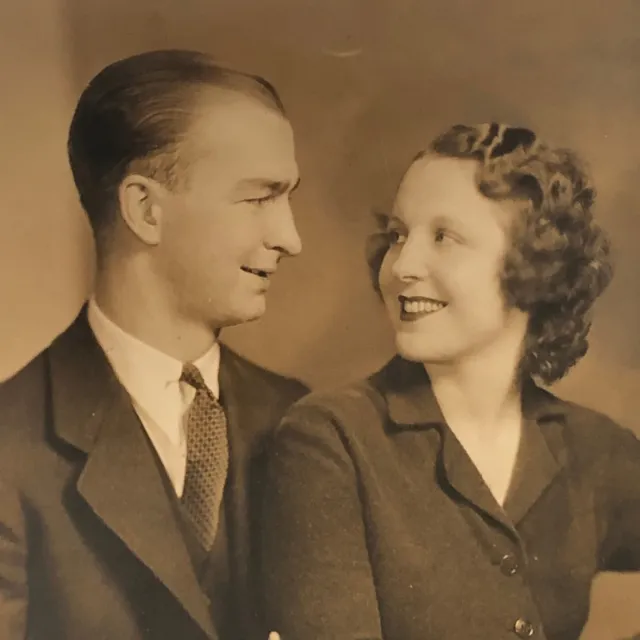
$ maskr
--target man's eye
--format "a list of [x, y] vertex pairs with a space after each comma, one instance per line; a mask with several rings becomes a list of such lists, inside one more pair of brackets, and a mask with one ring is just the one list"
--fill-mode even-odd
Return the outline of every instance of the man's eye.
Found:
[[269, 194], [269, 195], [257, 198], [253, 198], [245, 199], [245, 203], [246, 202], [258, 205], [263, 205], [268, 203], [274, 200], [276, 196], [273, 194]]

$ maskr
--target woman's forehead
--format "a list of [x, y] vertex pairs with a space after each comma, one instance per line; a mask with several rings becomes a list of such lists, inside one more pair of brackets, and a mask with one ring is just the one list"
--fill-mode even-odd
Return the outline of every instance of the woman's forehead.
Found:
[[477, 192], [474, 175], [477, 169], [477, 162], [472, 160], [460, 159], [429, 155], [416, 160], [409, 168], [402, 179], [397, 196], [397, 200], [403, 201], [418, 197], [422, 199], [446, 199], [461, 191], [468, 194]]
[[452, 217], [456, 219], [477, 218], [486, 215], [493, 215], [499, 203], [484, 196], [478, 188], [476, 178], [479, 164], [475, 160], [444, 157], [430, 154], [414, 162], [405, 175], [398, 191], [394, 206], [394, 215], [403, 219], [423, 219], [441, 216]]

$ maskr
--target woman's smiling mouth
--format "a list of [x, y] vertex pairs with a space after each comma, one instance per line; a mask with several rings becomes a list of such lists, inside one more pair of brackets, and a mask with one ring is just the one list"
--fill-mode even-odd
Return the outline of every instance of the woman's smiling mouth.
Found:
[[441, 301], [425, 297], [413, 296], [409, 297], [400, 295], [398, 298], [401, 306], [401, 320], [406, 321], [413, 321], [434, 313], [441, 310], [447, 306], [446, 302]]

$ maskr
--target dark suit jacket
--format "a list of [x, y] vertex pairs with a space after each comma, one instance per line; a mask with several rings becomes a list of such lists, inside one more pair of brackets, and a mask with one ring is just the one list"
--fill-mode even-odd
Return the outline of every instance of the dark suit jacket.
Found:
[[264, 594], [269, 626], [281, 632], [285, 640], [359, 640], [378, 638], [389, 640], [496, 640], [523, 637], [552, 640], [576, 640], [587, 617], [592, 577], [600, 570], [640, 570], [640, 440], [602, 415], [561, 400], [530, 383], [524, 393], [525, 428], [512, 484], [504, 509], [497, 504], [458, 440], [445, 424], [423, 369], [397, 359], [369, 380], [341, 391], [310, 395], [292, 408], [277, 432], [269, 455], [264, 507], [270, 523], [263, 540]]
[[[5, 640], [85, 640], [198, 639], [215, 638], [209, 603], [199, 586], [167, 487], [166, 477], [127, 395], [115, 377], [89, 327], [83, 310], [76, 322], [45, 351], [0, 388], [0, 639]], [[268, 631], [262, 628], [254, 605], [253, 542], [257, 520], [252, 511], [259, 479], [253, 476], [266, 432], [276, 425], [288, 405], [304, 393], [302, 384], [263, 370], [223, 347], [220, 376], [221, 397], [228, 417], [231, 460], [225, 505], [229, 542], [231, 598], [237, 638], [266, 640]]]

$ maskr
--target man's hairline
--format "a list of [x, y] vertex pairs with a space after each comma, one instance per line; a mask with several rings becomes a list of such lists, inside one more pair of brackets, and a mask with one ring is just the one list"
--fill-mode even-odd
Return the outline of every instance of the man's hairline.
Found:
[[[277, 104], [278, 97], [272, 96], [273, 100], [261, 99], [255, 95], [233, 86], [227, 86], [207, 81], [192, 84], [190, 88], [193, 92], [194, 97], [191, 104], [186, 107], [187, 115], [187, 123], [175, 142], [173, 151], [170, 147], [158, 151], [157, 158], [170, 158], [172, 153], [180, 154], [186, 145], [199, 116], [203, 115], [208, 111], [232, 106], [234, 102], [243, 102], [252, 103], [267, 112], [272, 112], [290, 125], [288, 114]], [[130, 175], [141, 175], [149, 179], [155, 180], [174, 193], [188, 187], [188, 175], [192, 166], [197, 162], [200, 156], [193, 152], [179, 157], [172, 163], [174, 176], [169, 176], [169, 180], [160, 180], [136, 171], [127, 171], [120, 184]], [[230, 99], [219, 102], [214, 101], [208, 102], [201, 97], [207, 93], [215, 93], [228, 94]], [[134, 159], [133, 164], [139, 162], [143, 163], [152, 157]], [[267, 95], [272, 95], [264, 88]]]

